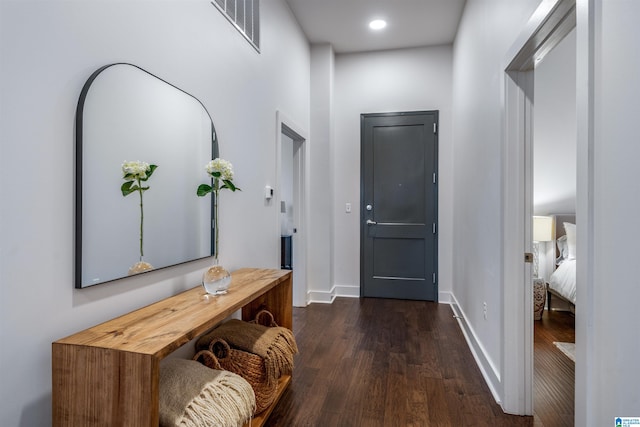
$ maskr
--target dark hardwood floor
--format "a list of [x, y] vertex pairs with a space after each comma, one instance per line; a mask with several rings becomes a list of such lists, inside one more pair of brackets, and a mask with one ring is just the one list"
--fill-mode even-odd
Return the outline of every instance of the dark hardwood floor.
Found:
[[372, 427], [377, 426], [445, 426], [458, 427], [481, 426], [534, 426], [533, 417], [506, 416], [495, 402], [480, 372], [448, 305], [425, 302], [379, 299], [353, 299], [339, 298], [332, 305], [316, 304], [294, 310], [294, 332], [301, 352], [296, 358], [292, 382], [266, 424], [271, 427], [280, 426]]
[[534, 407], [535, 427], [573, 427], [574, 420], [575, 364], [554, 345], [553, 341], [568, 342], [575, 342], [575, 317], [567, 311], [549, 311], [545, 309], [541, 321], [534, 321]]

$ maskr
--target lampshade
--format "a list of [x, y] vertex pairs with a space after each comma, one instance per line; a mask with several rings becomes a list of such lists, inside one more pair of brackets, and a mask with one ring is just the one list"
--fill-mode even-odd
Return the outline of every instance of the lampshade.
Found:
[[553, 224], [552, 217], [548, 216], [533, 216], [533, 241], [542, 242], [549, 241], [553, 240], [553, 235], [552, 228]]

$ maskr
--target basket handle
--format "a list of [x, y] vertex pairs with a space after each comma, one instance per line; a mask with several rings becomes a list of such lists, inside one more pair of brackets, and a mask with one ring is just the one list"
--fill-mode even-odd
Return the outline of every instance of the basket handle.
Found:
[[223, 370], [218, 360], [218, 359], [214, 353], [208, 350], [202, 350], [193, 355], [193, 360], [197, 361], [210, 368], [218, 370]]
[[227, 342], [220, 338], [218, 338], [211, 341], [209, 345], [209, 352], [213, 354], [217, 359], [221, 360], [225, 359], [229, 356], [231, 348]]
[[272, 327], [276, 327], [278, 326], [276, 322], [272, 313], [266, 309], [262, 309], [256, 314], [255, 319], [249, 322], [250, 323], [258, 324], [263, 326]]

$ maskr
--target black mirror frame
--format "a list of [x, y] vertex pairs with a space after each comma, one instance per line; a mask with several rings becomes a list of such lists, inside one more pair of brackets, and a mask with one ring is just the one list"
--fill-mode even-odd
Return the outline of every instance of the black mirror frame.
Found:
[[[211, 116], [203, 103], [196, 97], [163, 79], [134, 64], [123, 62], [118, 62], [105, 65], [97, 69], [86, 81], [81, 91], [76, 109], [75, 120], [75, 231], [75, 289], [83, 289], [100, 284], [108, 283], [126, 278], [126, 276], [108, 280], [92, 285], [82, 285], [82, 238], [83, 212], [82, 208], [83, 176], [83, 126], [84, 104], [90, 88], [95, 79], [105, 70], [115, 65], [126, 65], [134, 67], [176, 89], [192, 98], [200, 104], [209, 118], [211, 124], [212, 146], [212, 159], [219, 157], [219, 151], [217, 134]], [[163, 269], [208, 257], [215, 253], [215, 241], [213, 228], [211, 228], [211, 248], [210, 255], [158, 268], [141, 274]], [[212, 225], [214, 218], [214, 199], [215, 195], [211, 193], [211, 211]]]

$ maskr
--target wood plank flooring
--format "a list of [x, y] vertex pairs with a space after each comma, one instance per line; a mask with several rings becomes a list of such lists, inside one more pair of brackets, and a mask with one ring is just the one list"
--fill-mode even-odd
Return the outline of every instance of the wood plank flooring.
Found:
[[575, 317], [568, 312], [545, 310], [541, 321], [534, 321], [534, 407], [535, 427], [573, 427], [574, 420], [575, 364], [554, 346], [553, 341], [568, 342], [575, 342]]
[[505, 427], [533, 426], [533, 417], [506, 416], [495, 402], [479, 371], [449, 306], [426, 302], [382, 299], [356, 299], [338, 298], [332, 305], [318, 304], [293, 309], [294, 331], [301, 352], [296, 358], [293, 379], [265, 426], [380, 427], [384, 426], [413, 427], [445, 426], [458, 427], [480, 426]]

